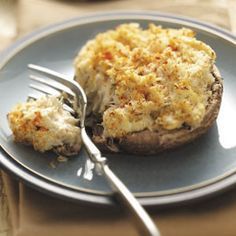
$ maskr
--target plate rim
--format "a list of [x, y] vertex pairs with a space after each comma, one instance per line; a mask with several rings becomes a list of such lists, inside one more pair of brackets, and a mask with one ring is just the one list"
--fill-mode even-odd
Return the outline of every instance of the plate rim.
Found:
[[157, 18], [162, 19], [160, 18], [167, 19], [171, 22], [176, 23], [187, 23], [191, 26], [212, 33], [233, 44], [236, 45], [236, 35], [226, 29], [224, 29], [211, 23], [206, 23], [200, 20], [175, 14], [161, 12], [148, 10], [118, 10], [116, 11], [103, 11], [91, 14], [86, 14], [82, 16], [70, 18], [70, 19], [50, 24], [47, 26], [40, 27], [33, 31], [20, 38], [14, 42], [8, 47], [1, 52], [0, 59], [0, 69], [4, 66], [13, 55], [21, 51], [26, 46], [31, 42], [32, 43], [37, 40], [52, 33], [58, 32], [68, 28], [68, 26], [73, 27], [80, 23], [80, 24], [85, 23], [94, 22], [94, 19], [104, 20], [110, 17], [120, 19], [125, 19], [132, 18], [136, 16], [150, 17], [150, 19]]
[[[2, 164], [5, 170], [21, 180], [27, 185], [30, 186], [38, 191], [43, 192], [56, 197], [66, 199], [71, 201], [87, 203], [94, 205], [107, 206], [113, 207], [116, 206], [115, 202], [112, 196], [105, 196], [93, 194], [90, 194], [66, 188], [54, 183], [47, 181], [24, 168], [12, 159], [8, 158], [6, 154], [3, 154], [4, 151], [1, 148], [0, 153], [0, 164]], [[231, 188], [236, 185], [236, 173], [231, 175], [210, 185], [204, 186], [200, 188], [185, 192], [178, 193], [174, 194], [155, 197], [137, 197], [138, 201], [145, 207], [159, 206], [168, 206], [181, 204], [196, 201], [201, 199], [204, 197], [209, 197], [215, 194], [223, 192]], [[31, 179], [31, 181], [28, 180]]]
[[[231, 43], [236, 46], [236, 36], [230, 32], [217, 26], [187, 17], [166, 13], [162, 13], [155, 11], [144, 11], [140, 10], [136, 11], [128, 11], [114, 11], [102, 12], [94, 14], [90, 14], [55, 23], [45, 27], [40, 28], [37, 30], [30, 33], [18, 40], [2, 52], [0, 58], [0, 70], [5, 66], [12, 57], [29, 45], [40, 39], [57, 32], [83, 24], [95, 22], [96, 19], [100, 21], [119, 19], [130, 19], [140, 17], [139, 19], [159, 19], [168, 22], [189, 24], [188, 25], [218, 36]], [[145, 206], [154, 205], [164, 205], [196, 199], [215, 192], [214, 189], [222, 190], [236, 183], [236, 174], [234, 173], [212, 183], [202, 186], [196, 189], [183, 192], [166, 195], [138, 197], [139, 201]], [[98, 195], [90, 193], [86, 193], [75, 190], [69, 189], [70, 194], [60, 192], [63, 189], [68, 192], [68, 189], [65, 190], [66, 186], [59, 186], [55, 183], [46, 183], [51, 185], [51, 191], [56, 194], [60, 193], [60, 195], [79, 200], [108, 205], [112, 205], [112, 198], [108, 195]], [[0, 158], [0, 162], [9, 170], [23, 179], [29, 183], [28, 176], [20, 172], [23, 170], [29, 172], [26, 168], [14, 168], [13, 162], [7, 162], [6, 156], [1, 153]], [[37, 178], [34, 178], [40, 188], [46, 187], [40, 182], [50, 182], [41, 177]], [[81, 194], [79, 195], [74, 193], [70, 195], [73, 191]], [[16, 166], [19, 164], [14, 159]], [[225, 182], [222, 188], [221, 184], [222, 182]], [[54, 185], [57, 185], [56, 190]], [[225, 181], [229, 179], [232, 181]], [[88, 196], [90, 196], [88, 200]]]

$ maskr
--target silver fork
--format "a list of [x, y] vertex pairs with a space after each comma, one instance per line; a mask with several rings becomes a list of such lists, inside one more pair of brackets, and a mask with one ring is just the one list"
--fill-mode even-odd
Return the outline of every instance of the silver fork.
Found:
[[[156, 226], [149, 215], [134, 196], [124, 184], [110, 169], [107, 163], [107, 159], [101, 155], [101, 153], [95, 145], [87, 134], [85, 128], [85, 119], [87, 103], [87, 99], [86, 95], [84, 91], [78, 83], [64, 75], [46, 68], [37, 65], [29, 64], [28, 67], [31, 71], [36, 72], [39, 76], [30, 75], [31, 80], [37, 81], [38, 85], [30, 84], [30, 87], [38, 91], [43, 94], [54, 94], [54, 92], [60, 93], [63, 92], [71, 96], [75, 95], [77, 100], [79, 104], [81, 115], [80, 119], [81, 137], [84, 145], [87, 151], [89, 157], [101, 174], [105, 176], [111, 186], [113, 190], [125, 206], [129, 208], [131, 214], [134, 218], [138, 230], [141, 236], [160, 236], [160, 233]], [[32, 93], [29, 97], [34, 98], [38, 98]], [[67, 107], [64, 109], [70, 109], [71, 112], [74, 111]]]

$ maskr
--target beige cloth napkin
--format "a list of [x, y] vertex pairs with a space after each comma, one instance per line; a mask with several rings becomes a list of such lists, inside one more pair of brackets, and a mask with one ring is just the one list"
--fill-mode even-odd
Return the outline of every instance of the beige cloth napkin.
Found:
[[[111, 209], [93, 206], [85, 204], [65, 201], [44, 194], [30, 188], [23, 184], [18, 182], [5, 173], [2, 173], [9, 206], [10, 220], [13, 232], [13, 236], [90, 236], [133, 236], [138, 235], [130, 220], [119, 207]], [[235, 236], [236, 232], [235, 217], [236, 219], [236, 191], [235, 189], [203, 201], [182, 206], [157, 209], [151, 209], [151, 214], [161, 231], [163, 236]]]

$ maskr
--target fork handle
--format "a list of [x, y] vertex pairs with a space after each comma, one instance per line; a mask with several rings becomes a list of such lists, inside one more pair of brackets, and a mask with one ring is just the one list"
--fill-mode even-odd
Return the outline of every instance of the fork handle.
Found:
[[107, 164], [106, 164], [101, 167], [105, 176], [116, 194], [126, 207], [128, 207], [130, 211], [129, 211], [132, 215], [139, 231], [140, 235], [145, 236], [159, 236], [161, 235], [159, 231], [153, 221], [145, 210], [138, 201], [128, 189], [122, 182], [112, 171]]
[[140, 235], [145, 236], [161, 236], [157, 228], [152, 220], [148, 214], [145, 210], [133, 195], [117, 176], [113, 173], [109, 167], [106, 162], [106, 158], [102, 157], [99, 150], [91, 140], [89, 136], [88, 136], [86, 132], [85, 127], [81, 126], [81, 136], [86, 149], [91, 159], [95, 164], [98, 168], [99, 172], [102, 172], [110, 184], [116, 194], [126, 207], [128, 207], [134, 219], [137, 224], [137, 228], [140, 232]]

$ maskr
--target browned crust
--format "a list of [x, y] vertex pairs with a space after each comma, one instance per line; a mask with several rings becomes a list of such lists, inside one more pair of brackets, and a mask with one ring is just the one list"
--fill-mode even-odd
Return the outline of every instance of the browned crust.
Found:
[[119, 139], [115, 139], [105, 138], [102, 134], [102, 129], [101, 132], [97, 132], [97, 126], [93, 132], [93, 140], [102, 151], [109, 152], [121, 152], [137, 154], [144, 155], [154, 154], [163, 150], [173, 148], [192, 141], [203, 134], [212, 126], [218, 115], [220, 107], [222, 97], [223, 87], [222, 79], [218, 70], [216, 66], [214, 66], [212, 73], [215, 78], [215, 82], [211, 85], [212, 95], [208, 103], [206, 115], [201, 123], [198, 127], [193, 129], [189, 129], [189, 127], [184, 127], [180, 129], [169, 131], [154, 132], [147, 130], [130, 134], [124, 137]]

